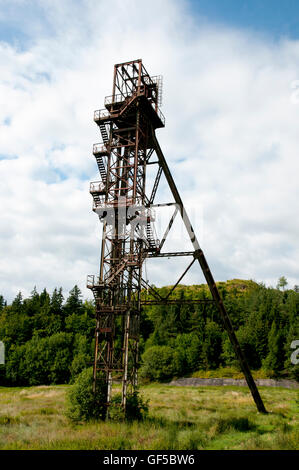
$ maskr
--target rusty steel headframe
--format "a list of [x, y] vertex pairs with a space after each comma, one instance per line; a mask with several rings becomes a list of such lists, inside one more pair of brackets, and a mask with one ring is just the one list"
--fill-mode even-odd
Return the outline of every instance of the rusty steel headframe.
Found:
[[[105, 97], [105, 108], [94, 112], [94, 119], [100, 130], [102, 142], [93, 145], [93, 149], [100, 175], [100, 180], [90, 184], [90, 192], [93, 197], [93, 209], [103, 223], [99, 276], [90, 275], [87, 279], [87, 287], [91, 289], [94, 295], [96, 306], [96, 322], [94, 364], [94, 392], [99, 382], [104, 393], [103, 404], [106, 404], [108, 414], [111, 401], [113, 380], [117, 380], [122, 382], [122, 408], [126, 410], [127, 395], [136, 390], [137, 382], [140, 314], [142, 305], [183, 303], [212, 302], [216, 304], [259, 412], [266, 412], [264, 405], [252, 376], [245, 357], [241, 349], [213, 277], [195, 234], [172, 176], [155, 134], [155, 129], [165, 127], [165, 120], [160, 108], [162, 97], [162, 76], [150, 76], [143, 65], [142, 59], [114, 65], [112, 96]], [[191, 256], [192, 260], [166, 297], [162, 297], [158, 291], [143, 278], [143, 263], [148, 258], [167, 258], [175, 256]], [[171, 300], [171, 295], [183, 277], [197, 260], [211, 292], [211, 299], [203, 300]], [[193, 246], [193, 252], [163, 252], [162, 248], [178, 212], [181, 216]], [[161, 240], [157, 239], [155, 228], [155, 217], [153, 206], [165, 206], [174, 205], [175, 209]], [[173, 196], [173, 201], [166, 204], [156, 204], [156, 194], [163, 173]], [[154, 182], [149, 190], [146, 183], [147, 169], [149, 165], [157, 166]], [[150, 291], [150, 298], [143, 294]]]

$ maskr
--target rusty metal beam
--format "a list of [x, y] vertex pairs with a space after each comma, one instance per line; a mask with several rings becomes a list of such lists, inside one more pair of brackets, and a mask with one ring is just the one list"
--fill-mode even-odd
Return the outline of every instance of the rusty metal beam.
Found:
[[194, 258], [187, 267], [178, 280], [172, 288], [164, 300], [167, 300], [179, 284], [181, 280], [182, 280], [185, 275], [189, 270], [195, 261], [195, 258]]
[[169, 252], [163, 253], [159, 252], [155, 253], [150, 253], [148, 254], [148, 258], [155, 258], [168, 257], [166, 258], [181, 256], [194, 256], [194, 251], [190, 251], [186, 252]]

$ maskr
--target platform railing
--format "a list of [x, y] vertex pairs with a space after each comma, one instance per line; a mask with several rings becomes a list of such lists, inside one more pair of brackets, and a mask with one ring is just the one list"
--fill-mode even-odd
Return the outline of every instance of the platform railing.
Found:
[[[106, 109], [102, 109], [94, 111], [94, 121], [98, 121], [102, 119], [108, 118], [112, 116], [114, 116]], [[159, 107], [156, 110], [156, 106], [155, 103], [151, 103], [153, 108], [156, 112], [163, 125], [165, 125], [165, 117]], [[105, 100], [109, 98], [109, 99], [114, 97], [112, 96], [110, 96], [105, 98]], [[123, 99], [122, 95], [115, 95], [117, 96], [121, 96]], [[131, 95], [130, 97], [127, 98], [131, 98]], [[124, 98], [123, 101], [125, 101]]]
[[91, 289], [100, 285], [100, 280], [98, 275], [89, 275], [88, 274], [87, 279], [86, 287]]
[[102, 182], [100, 181], [90, 182], [90, 194], [97, 193], [105, 191], [106, 185]]
[[96, 143], [94, 144], [93, 145], [93, 153], [94, 155], [100, 153], [107, 153], [108, 151], [106, 145], [102, 143]]
[[108, 110], [106, 109], [102, 109], [94, 111], [94, 121], [97, 121], [103, 118], [109, 118], [110, 116], [110, 114]]

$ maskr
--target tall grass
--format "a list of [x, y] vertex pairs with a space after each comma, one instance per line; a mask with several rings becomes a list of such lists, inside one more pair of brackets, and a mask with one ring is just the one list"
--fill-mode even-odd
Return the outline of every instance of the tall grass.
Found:
[[257, 412], [249, 391], [244, 387], [175, 387], [153, 384], [142, 387], [141, 391], [145, 398], [150, 398], [150, 416], [142, 422], [104, 422], [72, 423], [65, 415], [65, 399], [68, 386], [60, 386], [17, 388], [0, 388], [0, 449], [145, 449], [156, 450], [190, 449], [299, 449], [299, 406], [297, 390], [261, 387], [261, 393], [269, 413], [264, 415]]

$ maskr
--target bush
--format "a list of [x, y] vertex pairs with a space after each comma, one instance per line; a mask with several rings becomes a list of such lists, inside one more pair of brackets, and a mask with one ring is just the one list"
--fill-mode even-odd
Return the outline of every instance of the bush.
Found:
[[142, 420], [147, 417], [149, 408], [149, 400], [145, 400], [142, 396], [140, 396], [138, 391], [134, 391], [133, 393], [128, 395], [127, 397], [126, 410], [126, 418], [129, 420]]
[[96, 394], [93, 393], [93, 368], [91, 367], [84, 370], [80, 373], [71, 387], [67, 397], [67, 407], [66, 414], [72, 421], [87, 421], [91, 419], [105, 419], [106, 415], [106, 409], [105, 402], [106, 404], [107, 385], [105, 379], [98, 376], [96, 386]]
[[143, 365], [140, 371], [141, 376], [153, 380], [159, 381], [163, 381], [172, 378], [177, 372], [177, 352], [172, 348], [168, 346], [153, 346], [146, 349], [142, 357]]
[[109, 419], [116, 421], [123, 420], [125, 419], [129, 421], [138, 420], [142, 420], [146, 418], [148, 414], [148, 408], [149, 400], [145, 400], [141, 395], [140, 397], [138, 390], [134, 391], [134, 392], [127, 395], [126, 406], [126, 412], [125, 414], [121, 404], [122, 400], [122, 393], [117, 393], [112, 397], [111, 402], [109, 409]]

